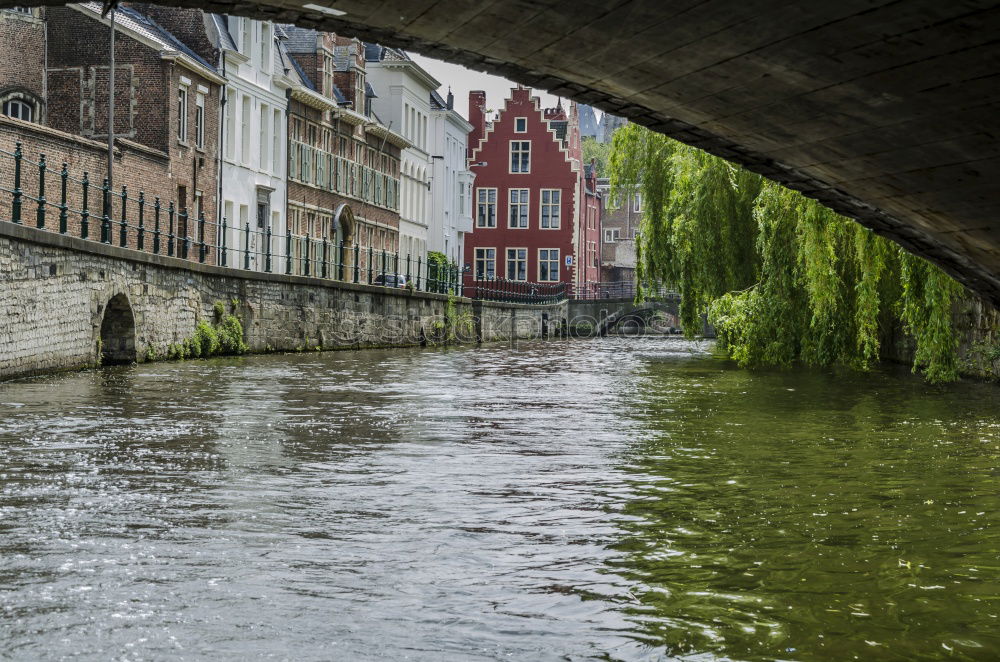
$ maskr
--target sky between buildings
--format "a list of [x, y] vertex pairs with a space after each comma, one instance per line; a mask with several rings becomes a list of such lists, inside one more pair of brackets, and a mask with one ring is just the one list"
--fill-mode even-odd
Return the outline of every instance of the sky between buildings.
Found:
[[[487, 109], [499, 110], [503, 108], [504, 100], [509, 96], [511, 88], [517, 85], [507, 79], [472, 70], [461, 66], [429, 58], [409, 51], [410, 56], [431, 75], [443, 84], [438, 92], [445, 98], [449, 85], [455, 97], [454, 107], [464, 118], [468, 119], [468, 95], [470, 90], [485, 90], [487, 95]], [[532, 94], [539, 97], [543, 108], [556, 106], [558, 98], [542, 90], [534, 89]]]

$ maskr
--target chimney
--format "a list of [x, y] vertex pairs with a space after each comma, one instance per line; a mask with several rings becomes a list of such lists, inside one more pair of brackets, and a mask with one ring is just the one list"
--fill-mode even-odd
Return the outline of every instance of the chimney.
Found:
[[453, 110], [454, 106], [454, 96], [449, 85], [446, 101], [446, 108], [449, 110]]
[[486, 100], [486, 91], [476, 90], [469, 91], [469, 121], [473, 128], [469, 135], [468, 142], [468, 157], [472, 159], [472, 150], [478, 147], [479, 141], [485, 134], [486, 122], [485, 110]]

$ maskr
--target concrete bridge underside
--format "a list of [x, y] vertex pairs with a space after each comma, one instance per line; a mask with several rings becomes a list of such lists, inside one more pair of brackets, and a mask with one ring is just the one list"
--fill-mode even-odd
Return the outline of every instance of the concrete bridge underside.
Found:
[[820, 201], [935, 262], [996, 305], [1000, 305], [1000, 73], [1000, 9], [994, 2], [958, 0], [841, 0], [837, 2], [779, 2], [775, 0], [317, 0], [226, 1], [170, 0], [172, 4], [317, 27], [397, 46], [492, 73], [585, 102], [731, 160]]

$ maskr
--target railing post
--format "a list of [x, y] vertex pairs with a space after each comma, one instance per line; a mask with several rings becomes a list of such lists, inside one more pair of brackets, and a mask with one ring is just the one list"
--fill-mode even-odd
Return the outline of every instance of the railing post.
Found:
[[183, 235], [181, 243], [181, 253], [180, 257], [185, 260], [188, 259], [190, 242], [188, 222], [189, 224], [189, 214], [187, 209], [185, 206], [179, 214], [179, 223], [182, 223], [183, 231]]
[[199, 249], [199, 262], [203, 264], [206, 260], [205, 227], [204, 211], [199, 212], [198, 225]]
[[387, 255], [386, 251], [382, 248], [381, 255], [381, 270], [382, 282], [383, 286], [386, 285], [386, 275], [387, 259]]
[[265, 241], [266, 245], [265, 258], [265, 272], [271, 273], [272, 267], [272, 255], [271, 251], [272, 235], [270, 224], [269, 223], [265, 230]]
[[338, 274], [338, 278], [341, 282], [345, 280], [345, 243], [342, 239], [339, 243], [338, 260], [339, 258]]
[[120, 233], [120, 247], [127, 247], [127, 218], [126, 214], [127, 198], [127, 187], [123, 185], [121, 195], [121, 210]]
[[421, 278], [422, 262], [422, 256], [418, 255], [417, 265], [416, 272], [416, 279], [415, 290], [421, 290], [420, 282]]
[[354, 248], [353, 281], [355, 283], [359, 283], [360, 273], [360, 248], [359, 244], [355, 243]]
[[292, 239], [290, 230], [286, 230], [286, 274], [292, 274]]
[[249, 248], [250, 240], [250, 227], [249, 222], [245, 222], [244, 253], [244, 269], [249, 271], [250, 267], [250, 252]]
[[144, 237], [145, 233], [144, 218], [144, 211], [145, 203], [144, 192], [140, 190], [138, 201], [138, 220], [137, 243], [137, 248], [140, 252], [144, 250]]
[[409, 253], [407, 254], [406, 269], [406, 281], [408, 285], [411, 283], [411, 257]]
[[60, 175], [61, 179], [61, 193], [59, 230], [62, 235], [68, 232], [68, 207], [67, 202], [68, 172], [68, 165], [64, 161]]
[[45, 188], [45, 173], [47, 168], [44, 154], [41, 153], [39, 163], [38, 195], [38, 203], [36, 223], [37, 228], [44, 228], [45, 224], [45, 209], [46, 201], [44, 192]]
[[21, 224], [21, 218], [22, 200], [23, 192], [21, 188], [21, 168], [23, 155], [21, 142], [16, 142], [14, 154], [14, 186], [12, 194], [12, 222], [16, 224]]
[[305, 237], [305, 245], [304, 256], [303, 269], [305, 277], [310, 275], [310, 262], [311, 242], [310, 235], [308, 232]]
[[101, 237], [101, 242], [107, 244], [111, 243], [110, 199], [110, 188], [108, 179], [104, 178], [102, 185], [102, 214]]
[[328, 242], [326, 237], [324, 236], [322, 243], [322, 266], [321, 277], [325, 279], [328, 277]]
[[369, 285], [373, 284], [373, 265], [372, 261], [373, 257], [373, 247], [369, 244], [368, 253], [368, 260], [367, 264], [368, 268], [368, 283]]
[[174, 203], [172, 200], [168, 205], [168, 229], [167, 252], [167, 256], [174, 256], [174, 251], [175, 238], [174, 229], [174, 222], [175, 210]]
[[399, 253], [397, 249], [394, 258], [394, 275], [395, 281], [394, 281], [398, 286], [399, 278]]
[[89, 176], [87, 172], [84, 172], [82, 183], [82, 201], [81, 224], [81, 238], [85, 239], [88, 238], [89, 232], [89, 211], [88, 207], [89, 189]]
[[161, 206], [159, 197], [154, 197], [154, 222], [153, 245], [153, 254], [159, 254], [160, 248], [160, 239], [161, 235], [160, 224], [160, 216]]
[[223, 217], [221, 228], [222, 232], [220, 244], [220, 262], [222, 267], [227, 267], [227, 255], [228, 251], [227, 246], [227, 233], [228, 235], [227, 219]]

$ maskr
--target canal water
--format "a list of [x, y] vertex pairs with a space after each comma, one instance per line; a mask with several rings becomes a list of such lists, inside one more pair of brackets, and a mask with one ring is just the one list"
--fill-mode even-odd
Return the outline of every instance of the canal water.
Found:
[[983, 383], [930, 387], [908, 373], [745, 372], [712, 355], [707, 346], [681, 340], [632, 338], [528, 343], [510, 347], [305, 354], [153, 364], [0, 383], [0, 660], [286, 659], [291, 660], [876, 660], [1000, 659], [1000, 389]]

